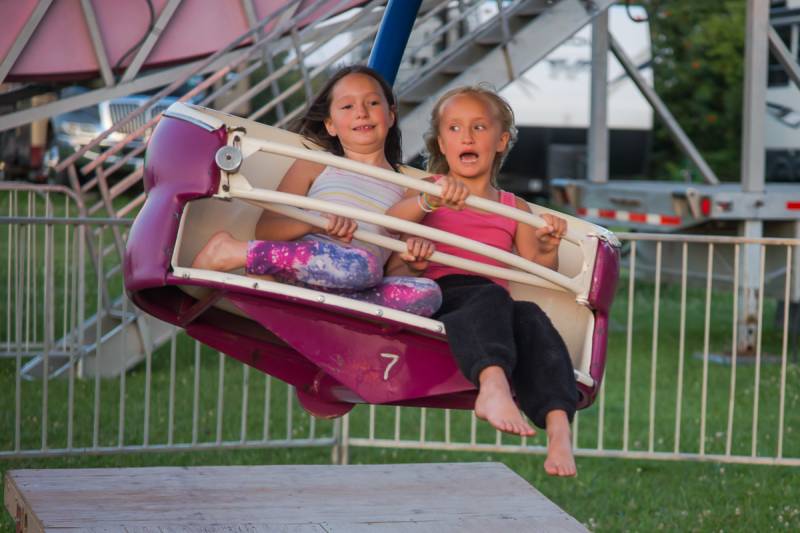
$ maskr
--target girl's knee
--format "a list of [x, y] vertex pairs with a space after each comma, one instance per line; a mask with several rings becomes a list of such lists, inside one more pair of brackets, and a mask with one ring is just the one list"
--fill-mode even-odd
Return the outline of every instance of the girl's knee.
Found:
[[415, 313], [424, 316], [431, 316], [441, 307], [442, 301], [442, 294], [438, 285], [431, 280], [425, 280], [431, 282], [429, 283], [417, 288], [417, 294], [415, 301], [417, 304], [419, 310]]
[[383, 280], [381, 294], [386, 306], [423, 316], [430, 316], [436, 312], [442, 303], [442, 296], [440, 288], [434, 281], [423, 278], [388, 277]]

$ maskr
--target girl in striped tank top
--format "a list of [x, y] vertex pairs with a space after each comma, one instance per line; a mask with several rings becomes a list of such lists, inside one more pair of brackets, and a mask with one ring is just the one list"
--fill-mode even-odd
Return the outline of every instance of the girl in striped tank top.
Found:
[[[499, 430], [524, 436], [535, 433], [520, 413], [520, 408], [536, 426], [547, 428], [548, 452], [544, 467], [548, 475], [573, 476], [577, 473], [571, 446], [570, 425], [577, 404], [577, 389], [570, 357], [562, 338], [540, 307], [529, 301], [514, 301], [508, 291], [508, 283], [439, 264], [430, 264], [424, 275], [436, 281], [442, 290], [443, 302], [435, 317], [444, 322], [451, 351], [464, 375], [479, 388], [474, 412]], [[495, 187], [495, 178], [516, 134], [512, 111], [508, 103], [492, 91], [479, 87], [464, 87], [445, 93], [434, 106], [426, 142], [429, 154], [428, 171], [445, 174], [436, 181], [442, 188], [441, 198], [409, 191], [404, 199], [389, 210], [387, 214], [467, 237], [521, 256], [553, 269], [558, 268], [558, 248], [566, 227], [566, 220], [547, 214], [542, 216], [549, 225], [538, 229], [501, 216], [464, 207], [465, 199], [472, 194], [531, 212], [526, 202]], [[502, 266], [499, 262], [452, 246], [437, 244], [439, 251], [485, 263]]]
[[[193, 262], [192, 267], [223, 271], [245, 267], [247, 274], [270, 277], [278, 281], [330, 292], [425, 316], [433, 314], [441, 303], [441, 294], [437, 284], [429, 279], [406, 275], [423, 269], [434, 249], [432, 243], [420, 238], [408, 238], [406, 253], [393, 255], [381, 247], [353, 239], [356, 228], [387, 234], [383, 228], [336, 215], [322, 214], [329, 221], [324, 229], [275, 213], [264, 211], [257, 224], [253, 241], [239, 241], [227, 232], [217, 232], [201, 250]], [[400, 131], [396, 123], [395, 100], [390, 87], [377, 72], [365, 66], [345, 67], [331, 77], [293, 129], [333, 154], [391, 170], [397, 170], [401, 159]], [[297, 194], [380, 213], [399, 201], [405, 192], [404, 188], [366, 176], [298, 159], [285, 174], [277, 190]]]

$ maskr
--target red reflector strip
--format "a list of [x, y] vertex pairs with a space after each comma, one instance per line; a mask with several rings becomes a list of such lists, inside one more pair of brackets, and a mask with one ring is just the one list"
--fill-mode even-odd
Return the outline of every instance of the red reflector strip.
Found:
[[[672, 226], [679, 225], [683, 222], [680, 216], [649, 213], [630, 212], [622, 210], [616, 210], [592, 208], [581, 207], [576, 209], [577, 216], [591, 217], [653, 225], [667, 225]], [[797, 208], [800, 209], [800, 204]]]
[[786, 209], [791, 210], [800, 210], [800, 201], [791, 201], [786, 203]]

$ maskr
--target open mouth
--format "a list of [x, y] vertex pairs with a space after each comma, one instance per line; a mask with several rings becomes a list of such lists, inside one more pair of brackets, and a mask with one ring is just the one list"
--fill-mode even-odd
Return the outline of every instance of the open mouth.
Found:
[[459, 156], [459, 160], [464, 163], [473, 163], [477, 161], [479, 157], [477, 153], [472, 151], [464, 151]]
[[354, 131], [364, 132], [371, 131], [376, 127], [373, 125], [361, 125], [353, 128]]

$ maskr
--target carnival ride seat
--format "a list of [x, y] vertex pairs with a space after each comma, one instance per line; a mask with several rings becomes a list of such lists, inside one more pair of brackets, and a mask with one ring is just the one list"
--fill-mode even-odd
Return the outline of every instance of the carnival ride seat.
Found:
[[[569, 230], [560, 248], [558, 272], [480, 243], [394, 218], [275, 190], [285, 172], [297, 157], [339, 167], [435, 194], [439, 187], [420, 178], [427, 174], [409, 167], [399, 174], [321, 152], [296, 134], [199, 106], [177, 103], [168, 109], [153, 133], [147, 151], [145, 173], [147, 199], [130, 232], [125, 259], [125, 287], [134, 304], [158, 318], [184, 328], [189, 335], [222, 352], [294, 386], [301, 405], [317, 417], [343, 416], [357, 403], [473, 408], [476, 388], [461, 375], [450, 352], [443, 324], [436, 320], [319, 291], [246, 276], [241, 272], [226, 273], [191, 268], [193, 257], [215, 232], [225, 229], [240, 239], [251, 239], [262, 209], [271, 209], [312, 223], [321, 219], [308, 211], [328, 212], [375, 223], [399, 233], [415, 234], [439, 242], [446, 242], [505, 262], [510, 268], [496, 267], [436, 252], [431, 259], [509, 281], [513, 299], [534, 301], [548, 314], [569, 348], [580, 396], [579, 408], [590, 406], [598, 391], [605, 367], [608, 315], [619, 272], [618, 243], [610, 231], [567, 215]], [[478, 198], [468, 198], [468, 205], [537, 226], [543, 223], [540, 217]], [[404, 242], [359, 229], [355, 237], [398, 251], [405, 250]], [[547, 208], [531, 204], [534, 213], [548, 212]]]

